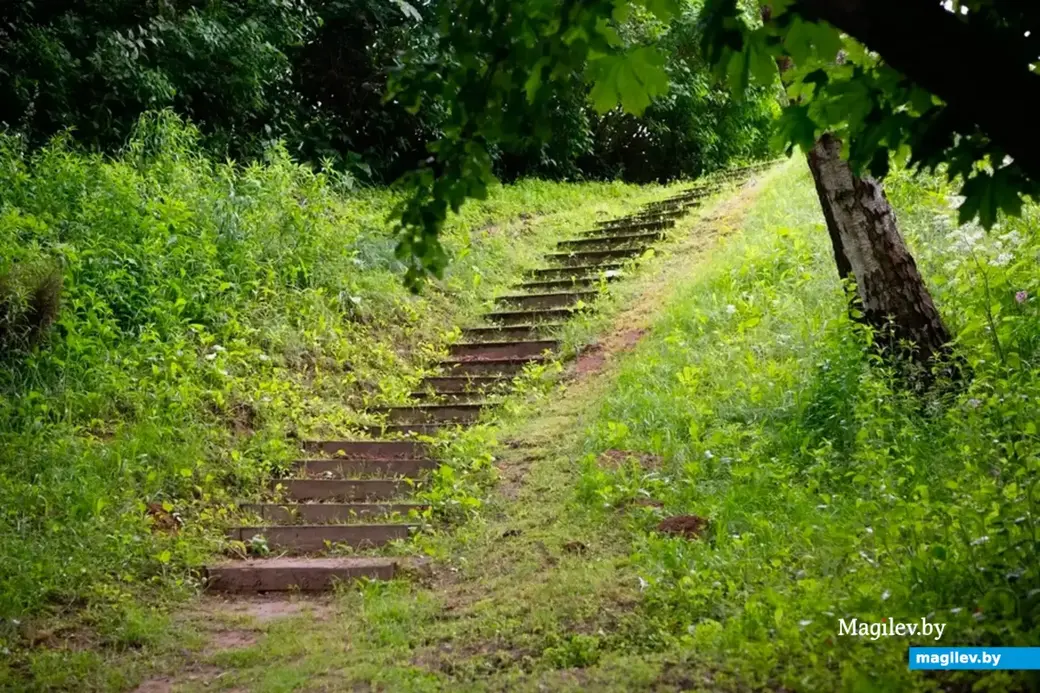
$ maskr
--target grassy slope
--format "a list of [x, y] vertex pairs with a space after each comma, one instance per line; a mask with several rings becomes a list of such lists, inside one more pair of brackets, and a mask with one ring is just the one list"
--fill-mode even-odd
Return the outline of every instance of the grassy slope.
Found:
[[[613, 184], [558, 184], [530, 181], [496, 189], [485, 202], [468, 204], [449, 224], [445, 240], [455, 258], [447, 277], [417, 297], [403, 290], [385, 218], [396, 200], [385, 190], [340, 195], [334, 179], [314, 174], [276, 153], [268, 165], [242, 169], [210, 163], [194, 154], [194, 133], [177, 122], [147, 121], [125, 157], [110, 161], [76, 154], [60, 142], [28, 159], [10, 139], [0, 144], [0, 276], [58, 267], [64, 278], [61, 312], [47, 345], [30, 354], [5, 353], [0, 366], [0, 647], [106, 645], [115, 651], [148, 643], [158, 636], [149, 604], [193, 591], [192, 572], [217, 544], [221, 529], [235, 500], [257, 494], [266, 475], [293, 455], [291, 437], [341, 433], [362, 418], [364, 407], [400, 401], [459, 324], [465, 324], [558, 237], [601, 216], [617, 216], [661, 189]], [[156, 532], [145, 506], [156, 502], [184, 519], [178, 533]], [[42, 657], [60, 674], [65, 655], [20, 653], [16, 667]], [[88, 669], [92, 653], [77, 655]]]
[[[1031, 298], [1016, 300], [1018, 290], [1036, 296], [1034, 212], [983, 240], [971, 229], [951, 231], [945, 191], [892, 179], [889, 190], [943, 310], [962, 338], [961, 351], [974, 370], [973, 381], [952, 394], [913, 399], [896, 391], [892, 377], [872, 360], [845, 315], [808, 175], [794, 163], [772, 176], [749, 211], [731, 203], [697, 231], [737, 225], [745, 232], [719, 245], [678, 244], [614, 306], [612, 344], [624, 343], [627, 331], [651, 321], [646, 304], [664, 302], [647, 337], [603, 378], [587, 378], [563, 391], [536, 394], [506, 410], [498, 453], [502, 484], [483, 514], [453, 535], [428, 535], [423, 548], [436, 559], [431, 577], [345, 591], [302, 615], [262, 623], [209, 602], [179, 625], [197, 639], [188, 660], [198, 676], [177, 678], [188, 691], [204, 684], [261, 691], [348, 690], [365, 683], [387, 690], [893, 690], [975, 682], [979, 691], [1025, 688], [1031, 679], [1004, 673], [921, 676], [906, 672], [906, 639], [867, 641], [837, 637], [838, 617], [929, 619], [947, 624], [942, 644], [1036, 645], [1037, 564], [1033, 531], [1037, 454], [1035, 412], [1040, 383], [1033, 363], [1038, 319]], [[651, 531], [661, 515], [692, 512], [711, 519], [709, 536], [694, 542], [663, 537]], [[253, 645], [216, 653], [204, 643], [230, 630], [251, 634]], [[620, 465], [600, 455], [611, 448], [643, 455]], [[158, 669], [184, 670], [182, 654], [155, 660]], [[658, 500], [663, 509], [631, 502], [640, 497]]]

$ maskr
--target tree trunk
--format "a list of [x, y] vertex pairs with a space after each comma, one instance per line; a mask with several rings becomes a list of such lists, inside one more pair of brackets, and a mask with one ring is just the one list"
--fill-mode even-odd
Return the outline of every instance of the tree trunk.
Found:
[[879, 345], [888, 353], [896, 352], [909, 354], [914, 361], [925, 365], [945, 351], [950, 338], [912, 257], [898, 230], [894, 212], [879, 184], [870, 177], [857, 178], [840, 155], [841, 143], [831, 135], [825, 133], [807, 156], [831, 238], [839, 274], [843, 279], [852, 277], [856, 281], [859, 309], [863, 314], [863, 321], [874, 329]]

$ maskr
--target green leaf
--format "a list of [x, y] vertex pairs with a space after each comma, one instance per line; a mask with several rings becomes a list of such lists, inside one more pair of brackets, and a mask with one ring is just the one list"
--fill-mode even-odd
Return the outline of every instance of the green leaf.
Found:
[[796, 146], [807, 152], [814, 146], [816, 139], [816, 124], [809, 116], [808, 106], [799, 104], [786, 107], [777, 122], [776, 134], [774, 138], [777, 145], [790, 151]]
[[639, 116], [650, 103], [652, 98], [664, 94], [668, 87], [668, 78], [664, 68], [665, 57], [657, 50], [645, 46], [624, 54], [603, 56], [589, 66], [596, 78], [590, 94], [594, 107], [599, 113], [604, 113], [615, 107], [620, 101], [625, 111]]
[[767, 41], [767, 36], [763, 28], [751, 33], [745, 43], [745, 50], [747, 54], [747, 60], [751, 73], [762, 86], [769, 86], [778, 78], [778, 70], [775, 57]]
[[646, 0], [646, 8], [662, 21], [666, 21], [679, 14], [681, 7], [679, 0]]

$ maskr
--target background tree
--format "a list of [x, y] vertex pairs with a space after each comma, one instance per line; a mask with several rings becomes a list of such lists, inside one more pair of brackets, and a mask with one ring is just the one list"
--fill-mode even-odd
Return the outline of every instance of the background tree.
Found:
[[317, 27], [317, 18], [304, 0], [205, 2], [140, 2], [136, 0], [53, 0], [46, 2], [17, 2], [0, 4], [0, 124], [17, 129], [37, 145], [65, 128], [74, 128], [79, 140], [102, 150], [122, 146], [142, 111], [170, 107], [198, 122], [216, 149], [235, 154], [257, 149], [256, 143], [291, 129], [296, 108], [287, 49], [303, 42]]

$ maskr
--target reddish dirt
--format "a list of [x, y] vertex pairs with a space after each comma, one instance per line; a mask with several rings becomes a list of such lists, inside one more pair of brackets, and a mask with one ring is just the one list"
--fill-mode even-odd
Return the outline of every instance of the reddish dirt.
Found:
[[634, 348], [647, 331], [644, 327], [636, 329], [620, 330], [609, 335], [600, 342], [589, 346], [580, 353], [573, 367], [573, 375], [580, 378], [591, 374], [598, 373], [614, 355], [626, 352]]
[[146, 513], [151, 517], [153, 532], [172, 533], [176, 533], [179, 529], [180, 523], [178, 518], [164, 509], [162, 503], [154, 502], [147, 505]]
[[575, 362], [573, 369], [575, 376], [582, 377], [600, 371], [605, 364], [607, 360], [606, 356], [601, 345], [596, 344], [589, 346], [582, 350]]
[[243, 596], [239, 595], [232, 599], [221, 596], [209, 596], [203, 599], [200, 611], [204, 614], [208, 612], [250, 617], [260, 624], [297, 615], [309, 610], [313, 619], [318, 621], [326, 619], [331, 609], [330, 598], [323, 596], [303, 597], [280, 595], [266, 595]]
[[657, 527], [657, 531], [665, 534], [676, 536], [682, 536], [690, 539], [694, 539], [702, 537], [709, 524], [709, 520], [705, 518], [695, 515], [680, 515], [666, 518], [659, 523]]

